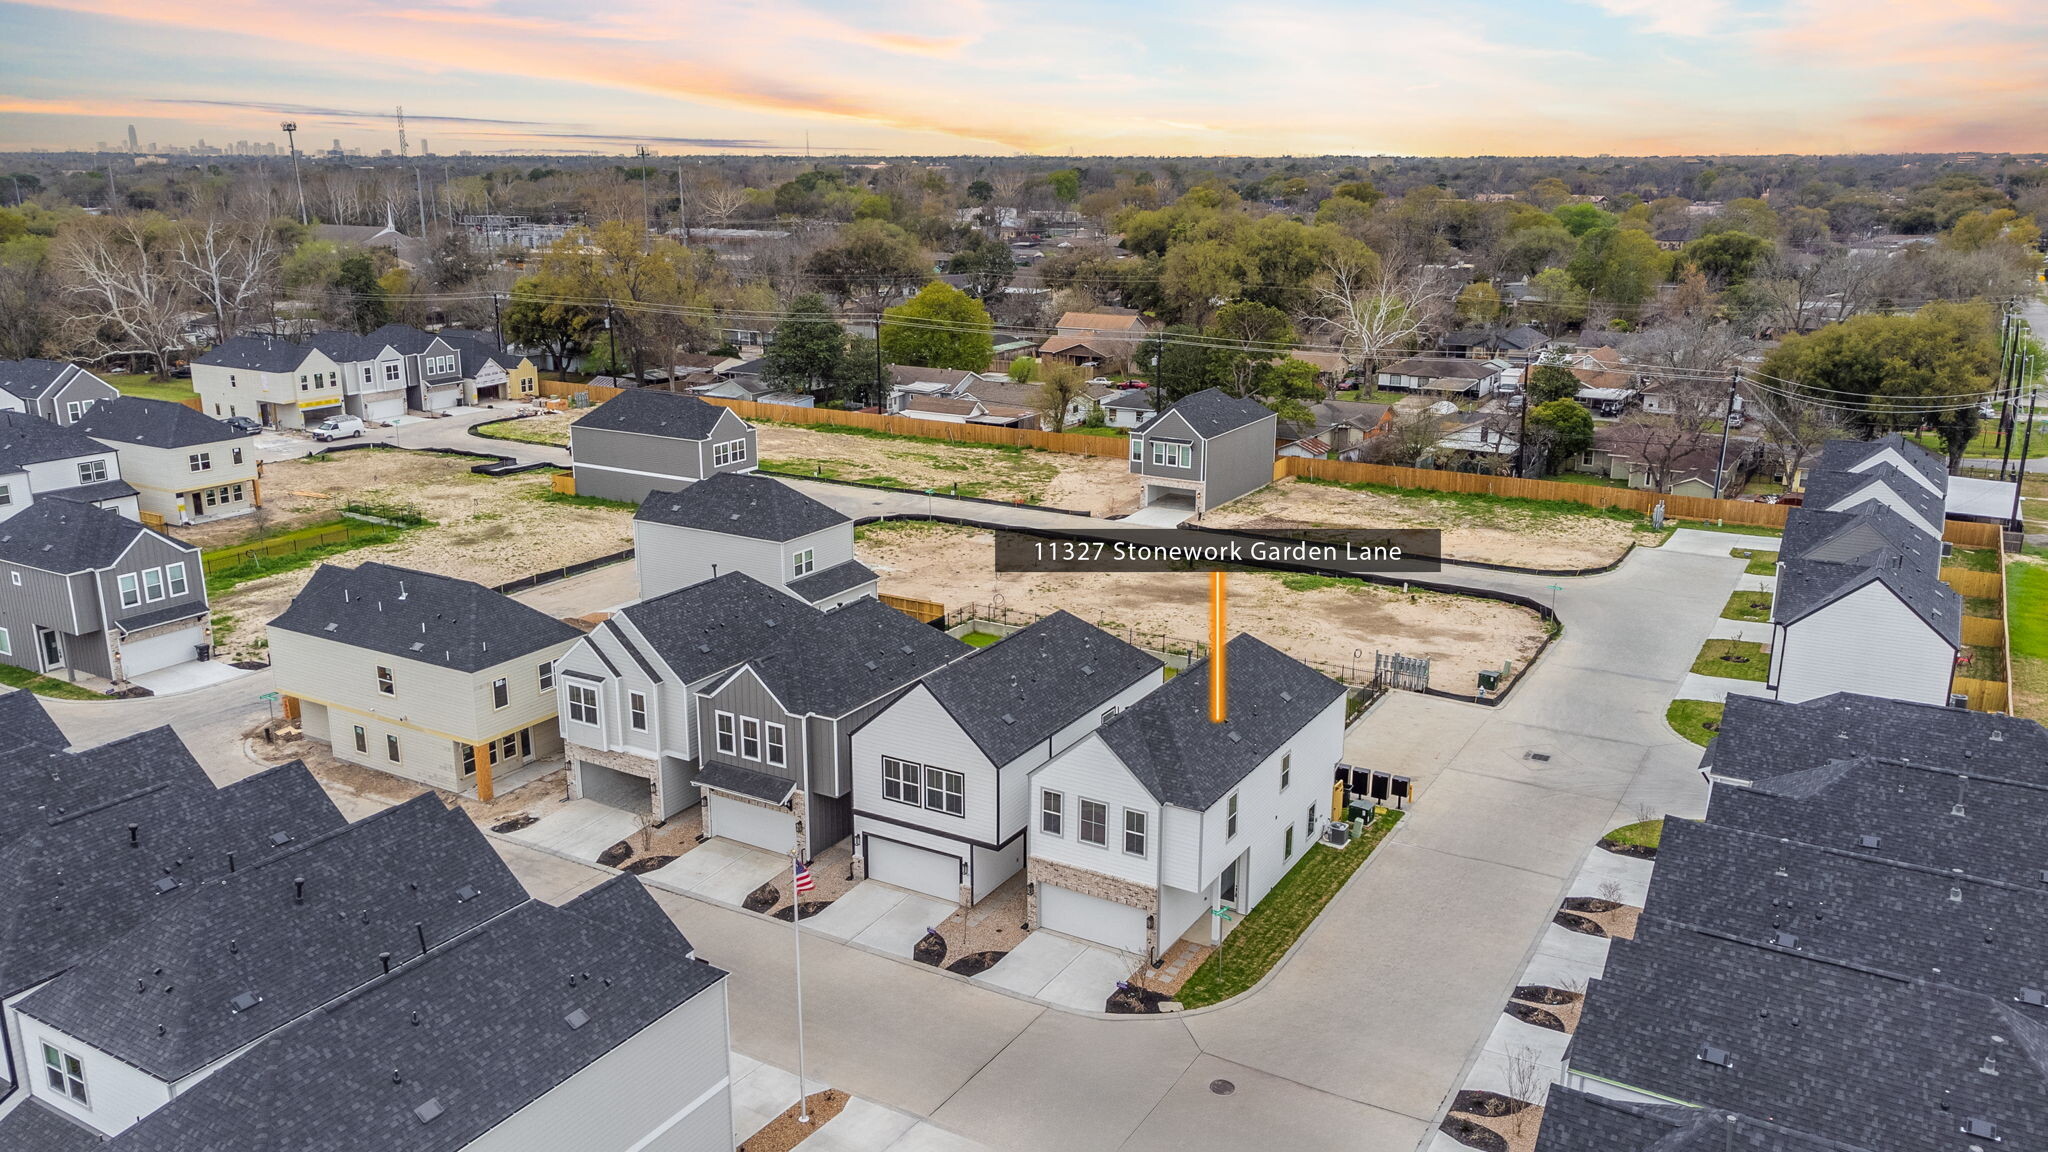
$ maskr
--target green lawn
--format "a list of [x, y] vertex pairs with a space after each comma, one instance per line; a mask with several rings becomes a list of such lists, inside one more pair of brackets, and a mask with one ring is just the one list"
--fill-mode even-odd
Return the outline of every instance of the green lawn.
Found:
[[148, 374], [100, 374], [101, 378], [125, 395], [176, 402], [182, 402], [195, 394], [189, 381], [176, 379], [165, 381], [156, 381]]
[[986, 647], [995, 643], [1002, 638], [997, 634], [985, 632], [975, 631], [964, 634], [958, 638], [964, 643], [975, 648]]
[[1362, 836], [1342, 850], [1319, 843], [1311, 846], [1256, 907], [1236, 924], [1221, 946], [1209, 956], [1181, 990], [1178, 1000], [1189, 1009], [1220, 1002], [1246, 990], [1263, 978], [1309, 926], [1401, 818], [1400, 812], [1391, 811], [1377, 818]]
[[1575, 472], [1564, 472], [1541, 477], [1552, 482], [1593, 486], [1627, 488], [1627, 481], [1591, 473]]
[[1954, 548], [1950, 556], [1943, 560], [1943, 566], [1955, 567], [1973, 571], [1994, 572], [1998, 571], [1998, 555], [1996, 549], [1982, 548]]
[[636, 511], [640, 505], [631, 502], [614, 500], [592, 496], [560, 493], [549, 488], [537, 489], [538, 498], [546, 502], [578, 507], [601, 508], [629, 511]]
[[2048, 718], [2048, 564], [2024, 560], [2011, 563], [2007, 569], [2007, 598], [2012, 610], [2008, 628], [2013, 677], [2011, 688], [2013, 714], [2041, 721]]
[[1334, 393], [1334, 399], [1341, 401], [1387, 404], [1392, 405], [1411, 394], [1406, 392], [1390, 390], [1375, 390], [1368, 392], [1357, 390], [1341, 390]]
[[1989, 619], [2002, 619], [2002, 605], [1996, 597], [1964, 597], [1964, 615]]
[[1769, 658], [1760, 643], [1722, 639], [1709, 639], [1704, 644], [1690, 671], [1698, 675], [1764, 682], [1768, 680]]
[[473, 430], [479, 435], [487, 438], [558, 447], [567, 446], [569, 439], [570, 421], [545, 417], [534, 417], [489, 422], [476, 425]]
[[242, 583], [269, 575], [310, 566], [329, 556], [392, 541], [408, 529], [403, 526], [376, 524], [353, 520], [338, 519], [257, 537], [243, 542], [205, 551], [202, 555], [208, 594], [217, 596]]
[[1603, 838], [1614, 843], [1640, 847], [1659, 848], [1664, 822], [1661, 818], [1622, 826], [1611, 831]]
[[1770, 592], [1737, 591], [1731, 595], [1721, 614], [1721, 618], [1750, 622], [1769, 622], [1773, 597]]
[[26, 690], [38, 695], [68, 699], [104, 699], [101, 694], [69, 682], [36, 673], [28, 669], [11, 665], [0, 665], [0, 683]]
[[1775, 576], [1779, 553], [1774, 551], [1766, 551], [1742, 548], [1731, 549], [1730, 555], [1736, 558], [1746, 559], [1745, 575]]
[[[2025, 447], [2027, 459], [2048, 456], [2048, 419], [2037, 419], [2031, 445], [2027, 443], [2025, 423], [2015, 423], [2015, 435], [2010, 451], [2011, 458], [2020, 458]], [[1964, 456], [1974, 458], [2004, 458], [2005, 449], [1995, 435], [1997, 420], [1989, 420], [1982, 425], [1986, 430], [1973, 437], [1966, 448]], [[1946, 449], [1939, 437], [1923, 433], [1909, 435], [1909, 439], [1945, 457]]]
[[1775, 538], [1783, 536], [1783, 529], [1778, 527], [1736, 524], [1728, 523], [1724, 524], [1701, 520], [1678, 520], [1667, 518], [1667, 524], [1674, 527], [1700, 531], [1717, 532]]
[[1719, 726], [1726, 706], [1720, 702], [1696, 700], [1674, 700], [1667, 709], [1667, 722], [1678, 733], [1690, 741], [1702, 746], [1710, 742], [1716, 733], [1704, 726], [1710, 723]]
[[1127, 430], [1113, 427], [1103, 426], [1092, 427], [1088, 426], [1075, 426], [1064, 429], [1065, 433], [1073, 434], [1099, 436], [1111, 438], [1120, 438], [1128, 435]]
[[2004, 649], [1996, 646], [1982, 645], [1964, 645], [1960, 653], [1965, 659], [1956, 666], [1956, 674], [1967, 678], [1987, 680], [2003, 680], [2005, 675]]

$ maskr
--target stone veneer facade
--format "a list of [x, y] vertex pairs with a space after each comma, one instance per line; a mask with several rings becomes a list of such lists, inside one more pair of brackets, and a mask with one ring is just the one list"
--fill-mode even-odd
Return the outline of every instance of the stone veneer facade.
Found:
[[1146, 947], [1148, 959], [1159, 957], [1158, 889], [1120, 878], [1027, 855], [1026, 864], [1027, 892], [1026, 922], [1034, 931], [1039, 925], [1037, 885], [1044, 883], [1143, 910], [1148, 918]]

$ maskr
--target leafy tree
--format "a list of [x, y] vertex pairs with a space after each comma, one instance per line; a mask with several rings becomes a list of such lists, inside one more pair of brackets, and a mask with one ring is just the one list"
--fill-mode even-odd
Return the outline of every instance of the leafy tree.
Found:
[[380, 281], [374, 262], [368, 253], [357, 251], [341, 257], [333, 285], [342, 294], [349, 324], [359, 333], [366, 334], [391, 321], [391, 308], [387, 291]]
[[1616, 223], [1616, 216], [1591, 203], [1577, 202], [1558, 205], [1552, 213], [1573, 237], [1581, 237], [1596, 228], [1611, 227]]
[[1708, 234], [1688, 243], [1680, 252], [1679, 260], [1694, 265], [1709, 278], [1724, 285], [1739, 285], [1771, 255], [1773, 247], [1770, 241], [1743, 231], [1729, 230]]
[[994, 199], [995, 191], [994, 187], [987, 179], [976, 179], [968, 185], [966, 192], [968, 199], [973, 203], [979, 205], [988, 203]]
[[1488, 281], [1476, 281], [1460, 291], [1456, 299], [1456, 309], [1459, 319], [1466, 324], [1477, 326], [1489, 325], [1498, 320], [1502, 310], [1502, 299], [1497, 289]]
[[902, 305], [886, 310], [880, 338], [883, 354], [890, 363], [981, 372], [986, 369], [993, 356], [992, 322], [984, 305], [943, 281], [932, 281]]
[[1586, 293], [1564, 268], [1548, 268], [1530, 277], [1529, 286], [1531, 292], [1537, 299], [1529, 305], [1536, 321], [1553, 329], [1573, 322], [1585, 316]]
[[1594, 441], [1594, 421], [1589, 411], [1573, 399], [1565, 398], [1551, 400], [1531, 408], [1526, 417], [1525, 460], [1541, 459], [1546, 462], [1545, 471], [1560, 471], [1562, 463], [1586, 451]]
[[514, 284], [502, 316], [504, 333], [509, 342], [546, 348], [558, 368], [567, 368], [574, 364], [602, 328], [602, 310], [579, 304], [561, 302], [553, 288], [551, 279], [542, 273], [523, 278]]
[[1524, 194], [1523, 199], [1529, 203], [1548, 211], [1564, 203], [1571, 194], [1570, 187], [1562, 180], [1553, 176], [1540, 179]]
[[1148, 393], [1156, 409], [1163, 409], [1183, 398], [1210, 386], [1210, 350], [1198, 342], [1189, 342], [1187, 338], [1199, 336], [1200, 331], [1190, 325], [1173, 325], [1140, 343], [1133, 363], [1147, 372], [1152, 385]]
[[927, 266], [915, 241], [901, 228], [885, 221], [861, 219], [841, 229], [836, 241], [811, 253], [804, 270], [827, 289], [869, 307], [880, 306], [927, 276]]
[[1055, 171], [1047, 175], [1047, 181], [1056, 199], [1063, 204], [1071, 204], [1079, 199], [1081, 179], [1080, 173], [1074, 169], [1069, 168]]
[[1595, 299], [1623, 308], [1633, 308], [1648, 299], [1662, 280], [1670, 262], [1669, 258], [1646, 233], [1633, 229], [1599, 228], [1583, 235], [1577, 253], [1566, 267], [1571, 279]]
[[1014, 383], [1028, 383], [1038, 375], [1040, 365], [1037, 359], [1030, 357], [1017, 357], [1010, 365], [1007, 371], [1008, 378]]
[[1544, 217], [1538, 217], [1544, 222], [1531, 226], [1519, 227], [1510, 232], [1501, 251], [1500, 266], [1503, 274], [1531, 276], [1547, 268], [1562, 264], [1576, 251], [1576, 239], [1562, 224]]
[[2033, 218], [2020, 215], [2011, 208], [2001, 208], [1994, 211], [1973, 211], [1962, 214], [1941, 240], [1942, 246], [1961, 252], [1995, 251], [2007, 256], [2017, 256], [2031, 264], [2038, 264], [2036, 248], [2042, 233]]
[[1310, 415], [1306, 403], [1319, 397], [1314, 365], [1287, 356], [1286, 349], [1297, 336], [1285, 313], [1272, 306], [1251, 301], [1240, 301], [1222, 307], [1204, 334], [1213, 340], [1227, 342], [1209, 350], [1208, 376], [1211, 384], [1240, 397], [1255, 399], [1289, 419], [1306, 419]]
[[1526, 386], [1526, 403], [1539, 407], [1560, 399], [1569, 400], [1576, 396], [1581, 383], [1570, 369], [1561, 363], [1550, 361], [1537, 364], [1530, 371]]
[[1340, 184], [1332, 189], [1332, 198], [1344, 198], [1360, 203], [1370, 208], [1383, 198], [1384, 194], [1368, 179]]
[[1083, 395], [1086, 389], [1085, 376], [1078, 366], [1056, 364], [1047, 367], [1044, 378], [1034, 399], [1034, 408], [1040, 414], [1045, 429], [1055, 432], [1066, 431], [1068, 409], [1075, 399]]
[[845, 356], [845, 333], [821, 295], [813, 293], [800, 296], [792, 301], [777, 325], [774, 341], [768, 345], [764, 356], [763, 375], [767, 381], [795, 390], [814, 393], [828, 388], [841, 375], [841, 363]]
[[1016, 263], [1008, 244], [982, 233], [975, 232], [952, 254], [946, 265], [946, 273], [968, 277], [964, 290], [977, 299], [986, 300], [1000, 293], [1015, 273]]

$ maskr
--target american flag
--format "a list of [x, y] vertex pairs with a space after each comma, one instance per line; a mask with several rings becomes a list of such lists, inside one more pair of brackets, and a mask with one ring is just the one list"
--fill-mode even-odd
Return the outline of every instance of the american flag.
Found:
[[811, 891], [814, 886], [812, 876], [801, 861], [793, 861], [794, 869], [794, 890], [798, 893]]

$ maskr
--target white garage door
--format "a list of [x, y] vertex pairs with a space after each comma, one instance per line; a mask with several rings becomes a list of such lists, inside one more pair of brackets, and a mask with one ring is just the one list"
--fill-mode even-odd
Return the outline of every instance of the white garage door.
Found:
[[455, 387], [438, 387], [425, 389], [423, 399], [425, 411], [439, 411], [456, 406], [461, 398], [460, 389]]
[[386, 397], [381, 396], [368, 398], [364, 401], [362, 415], [370, 420], [384, 421], [405, 415], [405, 400], [403, 392], [395, 392]]
[[143, 639], [124, 642], [121, 646], [123, 673], [131, 678], [177, 664], [196, 660], [196, 647], [207, 641], [204, 623], [196, 623], [190, 627]]
[[957, 857], [869, 834], [865, 839], [869, 878], [948, 901], [959, 901], [961, 864]]
[[1146, 945], [1146, 914], [1143, 910], [1042, 883], [1039, 889], [1039, 907], [1041, 927], [1133, 953], [1143, 953]]
[[714, 835], [785, 854], [793, 851], [795, 844], [794, 819], [790, 812], [777, 808], [769, 808], [725, 797], [714, 792], [710, 798], [711, 823]]

